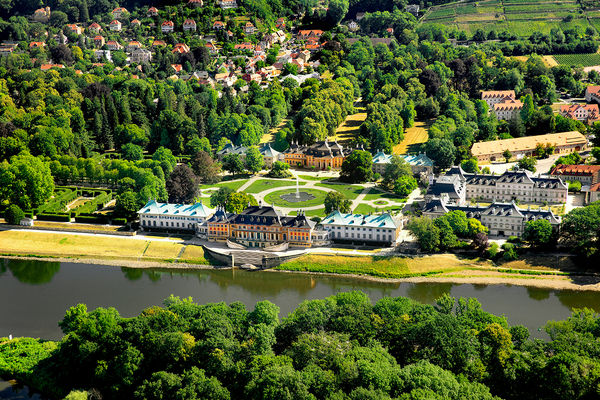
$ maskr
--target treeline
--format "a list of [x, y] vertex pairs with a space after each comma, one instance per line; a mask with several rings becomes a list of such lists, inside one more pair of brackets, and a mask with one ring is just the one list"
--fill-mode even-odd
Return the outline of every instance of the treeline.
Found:
[[242, 303], [195, 305], [191, 299], [167, 298], [164, 308], [150, 307], [134, 318], [122, 318], [114, 308], [89, 311], [83, 304], [70, 308], [59, 324], [65, 335], [59, 343], [25, 338], [8, 341], [0, 346], [0, 376], [4, 379], [16, 379], [56, 398], [83, 392], [98, 397], [117, 399], [227, 399], [234, 398], [257, 399], [431, 399], [581, 399], [596, 397], [600, 365], [597, 360], [599, 327], [598, 315], [591, 310], [577, 310], [565, 321], [549, 321], [544, 328], [552, 340], [529, 340], [529, 331], [523, 326], [508, 326], [506, 319], [484, 312], [476, 298], [456, 300], [445, 294], [434, 306], [421, 304], [406, 298], [384, 297], [373, 306], [364, 292], [346, 292], [321, 300], [306, 301], [280, 322], [278, 306], [266, 301], [259, 302], [250, 313]]

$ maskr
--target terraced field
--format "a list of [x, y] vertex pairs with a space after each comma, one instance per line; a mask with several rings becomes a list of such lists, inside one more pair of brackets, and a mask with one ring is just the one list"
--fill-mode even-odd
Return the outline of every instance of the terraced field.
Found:
[[[579, 27], [583, 30], [591, 25], [600, 30], [600, 13], [597, 9], [597, 5], [583, 9], [581, 4], [575, 1], [545, 1], [523, 0], [494, 0], [475, 3], [467, 3], [461, 2], [432, 7], [422, 19], [422, 23], [440, 23], [466, 32], [469, 37], [479, 29], [487, 32], [494, 30], [498, 33], [506, 30], [522, 37], [527, 37], [536, 32], [549, 33], [551, 28], [558, 26], [564, 30]], [[574, 18], [570, 21], [563, 21], [569, 14]]]
[[554, 55], [553, 57], [558, 64], [562, 64], [572, 66], [577, 65], [581, 65], [585, 67], [600, 65], [600, 54], [595, 53], [593, 54], [570, 54]]

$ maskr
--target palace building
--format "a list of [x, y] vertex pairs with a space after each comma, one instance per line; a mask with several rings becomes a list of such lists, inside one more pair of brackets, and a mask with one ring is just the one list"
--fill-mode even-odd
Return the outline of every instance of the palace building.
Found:
[[285, 162], [294, 167], [300, 165], [301, 167], [308, 168], [314, 167], [320, 170], [326, 169], [329, 167], [332, 169], [341, 169], [342, 164], [345, 159], [354, 149], [346, 148], [336, 142], [329, 142], [326, 140], [318, 142], [312, 145], [299, 145], [298, 142], [293, 142], [289, 148], [283, 152]]
[[325, 231], [330, 232], [330, 239], [335, 242], [339, 242], [382, 243], [389, 245], [395, 245], [403, 224], [400, 221], [393, 218], [390, 213], [377, 214], [373, 215], [353, 214], [344, 214], [339, 211], [335, 211], [324, 219], [321, 223]]
[[214, 214], [214, 210], [208, 207], [201, 202], [191, 205], [179, 204], [161, 203], [151, 199], [143, 208], [138, 211], [140, 226], [143, 230], [157, 229], [158, 230], [181, 230], [198, 231], [199, 224], [203, 224], [207, 218]]

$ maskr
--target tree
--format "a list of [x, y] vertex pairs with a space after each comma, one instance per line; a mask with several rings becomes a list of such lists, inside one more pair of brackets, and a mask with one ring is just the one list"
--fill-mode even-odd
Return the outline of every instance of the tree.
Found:
[[472, 244], [472, 246], [478, 250], [481, 255], [487, 249], [488, 243], [489, 240], [487, 235], [484, 233], [477, 233], [473, 239]]
[[518, 161], [518, 167], [521, 169], [525, 169], [535, 173], [536, 171], [537, 160], [533, 157], [529, 156], [527, 156]]
[[465, 172], [470, 173], [477, 173], [479, 172], [478, 161], [476, 157], [472, 157], [467, 160], [463, 160], [461, 163], [461, 167]]
[[453, 165], [456, 155], [456, 148], [451, 140], [447, 139], [437, 139], [431, 139], [427, 142], [426, 146], [426, 150], [428, 157], [432, 159], [435, 163], [436, 167], [442, 169], [446, 169]]
[[331, 0], [329, 3], [329, 8], [327, 14], [332, 25], [335, 26], [339, 24], [343, 19], [347, 13], [349, 8], [349, 0]]
[[512, 153], [507, 149], [506, 148], [502, 154], [502, 155], [504, 158], [506, 163], [510, 162], [510, 160], [512, 157]]
[[115, 213], [118, 217], [125, 218], [129, 221], [132, 221], [136, 219], [138, 214], [137, 213], [141, 206], [138, 202], [136, 193], [132, 190], [126, 190], [118, 195], [116, 199], [115, 209]]
[[598, 249], [600, 237], [600, 202], [594, 202], [583, 208], [576, 208], [569, 212], [563, 219], [561, 226], [561, 237], [564, 241], [566, 245], [573, 249], [576, 253], [584, 255], [589, 258], [598, 253]]
[[166, 188], [169, 195], [169, 200], [178, 203], [188, 202], [194, 199], [198, 191], [198, 186], [197, 179], [192, 170], [186, 164], [182, 164], [175, 167], [166, 183]]
[[402, 176], [398, 178], [394, 184], [394, 193], [400, 196], [405, 197], [409, 196], [418, 186], [417, 180], [412, 176]]
[[289, 178], [293, 177], [292, 173], [289, 170], [289, 164], [279, 161], [275, 161], [273, 164], [271, 169], [267, 175], [270, 177], [275, 178]]
[[152, 157], [152, 159], [161, 163], [161, 166], [166, 175], [168, 175], [172, 172], [175, 167], [177, 163], [176, 157], [172, 154], [171, 150], [161, 146], [156, 151]]
[[11, 204], [6, 210], [4, 214], [4, 218], [8, 224], [15, 225], [19, 225], [21, 220], [25, 217], [25, 214], [18, 205], [14, 204]]
[[372, 157], [369, 152], [361, 150], [354, 150], [344, 161], [341, 168], [340, 179], [345, 182], [350, 182], [354, 183], [359, 182], [366, 182], [370, 180], [372, 175]]
[[247, 170], [256, 173], [260, 171], [264, 168], [265, 164], [263, 157], [259, 150], [255, 145], [247, 149], [245, 160], [245, 166]]
[[57, 27], [61, 27], [68, 23], [68, 19], [67, 15], [63, 12], [59, 11], [52, 11], [49, 22], [52, 26]]
[[244, 172], [244, 164], [240, 158], [239, 154], [228, 154], [223, 157], [223, 168], [230, 173], [235, 177], [235, 174]]
[[553, 230], [552, 226], [548, 220], [544, 219], [537, 219], [539, 220], [528, 221], [523, 232], [522, 236], [522, 240], [528, 244], [533, 247], [544, 247], [552, 243], [553, 237]]
[[518, 259], [518, 255], [515, 249], [515, 246], [511, 243], [504, 243], [501, 247], [504, 251], [502, 255], [503, 259], [506, 261], [513, 261]]
[[410, 164], [402, 157], [398, 155], [393, 155], [391, 159], [390, 158], [390, 163], [386, 164], [383, 179], [383, 185], [388, 188], [392, 188], [394, 184], [400, 177], [405, 176], [412, 176], [412, 170]]
[[325, 213], [329, 214], [337, 210], [338, 210], [342, 213], [348, 213], [351, 211], [351, 207], [352, 203], [344, 194], [337, 191], [330, 191], [326, 196], [324, 201], [325, 209]]
[[210, 197], [210, 206], [214, 208], [218, 206], [225, 206], [227, 203], [231, 194], [235, 193], [235, 190], [226, 186], [224, 186], [219, 188], [216, 192], [212, 193]]
[[440, 243], [440, 230], [434, 223], [432, 220], [426, 217], [419, 217], [411, 220], [407, 226], [407, 228], [410, 232], [412, 236], [416, 238], [421, 249], [426, 252], [432, 252], [437, 251]]
[[235, 192], [230, 195], [227, 202], [225, 206], [227, 211], [233, 213], [240, 213], [249, 206], [257, 206], [258, 204], [256, 200], [252, 195], [245, 192]]
[[139, 146], [132, 143], [129, 143], [122, 146], [121, 150], [122, 158], [129, 161], [138, 161], [143, 159], [143, 149]]
[[64, 44], [61, 44], [51, 49], [51, 57], [55, 63], [62, 63], [68, 65], [72, 65], [73, 61], [71, 50]]
[[220, 167], [218, 163], [215, 163], [208, 153], [204, 151], [198, 151], [190, 161], [190, 166], [194, 173], [201, 182], [211, 184], [218, 183], [221, 179], [220, 174]]
[[48, 163], [44, 162], [39, 158], [23, 152], [22, 154], [12, 157], [9, 163], [5, 161], [0, 165], [0, 201], [4, 200], [17, 205], [24, 209], [29, 209], [33, 207], [37, 207], [41, 205], [50, 198], [54, 190], [54, 181]]

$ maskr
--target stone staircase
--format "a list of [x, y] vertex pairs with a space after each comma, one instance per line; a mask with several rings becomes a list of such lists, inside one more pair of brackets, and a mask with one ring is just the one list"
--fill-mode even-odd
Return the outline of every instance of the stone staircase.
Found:
[[267, 253], [259, 251], [239, 251], [232, 251], [228, 253], [233, 256], [234, 266], [240, 266], [244, 264], [251, 264], [259, 268], [262, 268], [262, 262], [263, 256], [270, 256]]

